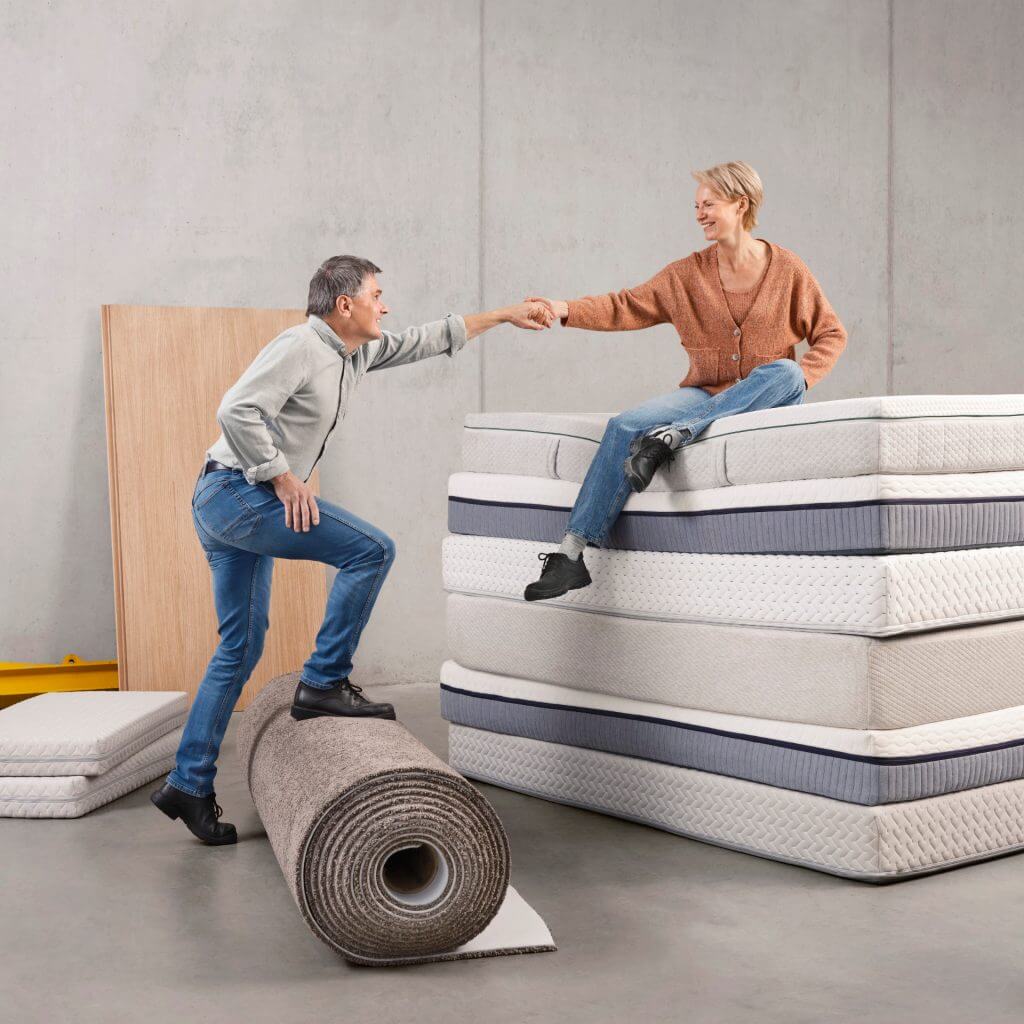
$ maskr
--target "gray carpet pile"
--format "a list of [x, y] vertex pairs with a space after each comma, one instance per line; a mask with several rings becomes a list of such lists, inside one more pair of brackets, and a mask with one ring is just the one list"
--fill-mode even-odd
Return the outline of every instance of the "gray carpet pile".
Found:
[[320, 718], [297, 722], [288, 713], [299, 674], [293, 673], [271, 680], [242, 717], [239, 744], [244, 776], [286, 881], [307, 924], [317, 936], [352, 963], [389, 965], [449, 958], [452, 951], [476, 937], [493, 920], [506, 896], [510, 867], [508, 843], [500, 821], [487, 801], [455, 771], [435, 756], [397, 721]]

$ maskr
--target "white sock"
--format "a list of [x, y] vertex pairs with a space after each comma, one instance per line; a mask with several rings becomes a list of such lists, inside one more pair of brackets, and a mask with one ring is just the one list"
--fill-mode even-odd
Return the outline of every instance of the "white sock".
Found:
[[572, 560], [578, 560], [588, 544], [586, 540], [571, 533], [566, 533], [559, 550], [563, 554], [567, 555]]
[[668, 445], [673, 451], [682, 446], [683, 443], [690, 438], [691, 434], [689, 430], [679, 430], [672, 428], [657, 428], [647, 436], [656, 437]]

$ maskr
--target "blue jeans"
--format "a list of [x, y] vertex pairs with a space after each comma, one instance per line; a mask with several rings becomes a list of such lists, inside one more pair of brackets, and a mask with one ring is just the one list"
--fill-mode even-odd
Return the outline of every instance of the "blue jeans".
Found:
[[197, 692], [168, 782], [187, 793], [200, 797], [212, 794], [218, 753], [232, 711], [244, 685], [261, 657], [267, 627], [274, 557], [319, 561], [338, 568], [313, 652], [302, 669], [301, 679], [312, 687], [327, 688], [350, 673], [355, 649], [395, 555], [394, 542], [380, 530], [334, 504], [318, 499], [320, 522], [306, 534], [285, 527], [284, 507], [269, 484], [249, 485], [239, 472], [213, 471], [199, 477], [193, 497], [193, 521], [211, 570], [220, 641]]
[[747, 377], [714, 396], [697, 387], [679, 388], [619, 414], [609, 420], [599, 448], [588, 470], [567, 524], [567, 532], [598, 546], [603, 544], [632, 491], [624, 472], [624, 464], [633, 441], [657, 428], [672, 427], [684, 434], [684, 445], [693, 440], [714, 421], [722, 417], [744, 412], [802, 403], [806, 387], [802, 371], [794, 360], [781, 359], [756, 367]]

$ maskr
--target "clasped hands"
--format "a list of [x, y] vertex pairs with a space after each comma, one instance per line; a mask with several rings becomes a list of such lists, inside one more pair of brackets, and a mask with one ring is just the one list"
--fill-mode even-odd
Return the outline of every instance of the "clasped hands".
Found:
[[551, 327], [556, 320], [568, 316], [568, 303], [561, 300], [553, 300], [543, 297], [533, 296], [527, 298], [520, 304], [505, 309], [506, 322], [527, 330], [543, 330]]

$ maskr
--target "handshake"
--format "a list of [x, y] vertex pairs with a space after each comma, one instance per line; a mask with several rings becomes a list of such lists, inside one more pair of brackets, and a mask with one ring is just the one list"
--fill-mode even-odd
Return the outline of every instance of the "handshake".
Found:
[[502, 310], [504, 321], [526, 330], [543, 330], [551, 327], [556, 319], [562, 319], [568, 315], [568, 303], [563, 300], [554, 300], [542, 297], [533, 296], [527, 298], [520, 303]]

